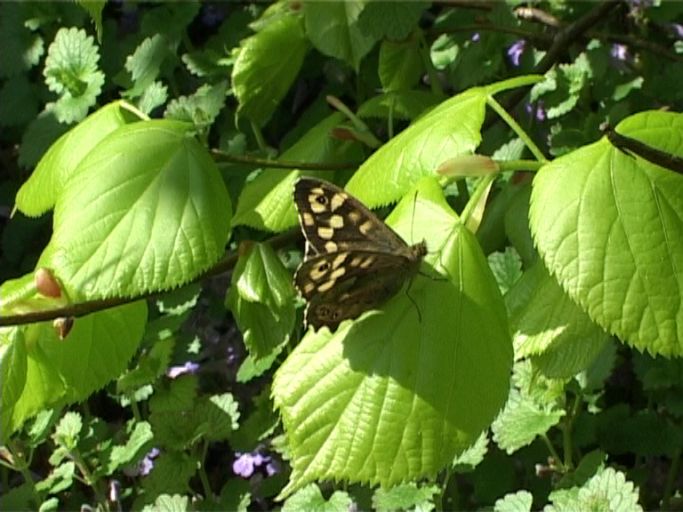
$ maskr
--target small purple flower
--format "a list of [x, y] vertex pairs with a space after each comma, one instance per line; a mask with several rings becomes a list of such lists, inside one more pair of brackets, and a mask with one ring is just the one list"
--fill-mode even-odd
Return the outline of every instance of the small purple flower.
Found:
[[617, 43], [613, 43], [610, 53], [613, 58], [622, 62], [628, 60], [628, 49], [625, 45]]
[[166, 374], [169, 378], [174, 379], [184, 374], [193, 374], [197, 372], [200, 365], [191, 361], [189, 361], [182, 365], [169, 367]]
[[234, 473], [245, 478], [249, 478], [254, 474], [254, 470], [263, 466], [268, 476], [271, 476], [279, 471], [277, 464], [273, 461], [271, 457], [266, 455], [262, 455], [257, 449], [256, 451], [246, 453], [236, 452], [237, 457], [233, 463], [232, 467]]
[[138, 476], [145, 476], [149, 474], [153, 468], [154, 464], [153, 459], [157, 457], [160, 453], [158, 448], [154, 447], [147, 453], [143, 459], [139, 461], [135, 467], [124, 469], [124, 474], [131, 477]]
[[474, 42], [478, 42], [480, 39], [480, 33], [476, 32], [471, 36], [471, 41]]
[[546, 113], [543, 102], [544, 101], [540, 100], [534, 105], [533, 103], [526, 103], [525, 110], [530, 117], [534, 117], [537, 121], [542, 122], [546, 120]]
[[683, 25], [682, 25], [678, 23], [669, 23], [669, 28], [672, 33], [672, 35], [678, 39], [683, 39]]
[[117, 480], [111, 480], [109, 483], [109, 501], [115, 503], [119, 501], [120, 497], [120, 482]]
[[508, 48], [507, 54], [513, 66], [518, 67], [520, 64], [521, 57], [525, 49], [526, 43], [525, 39], [520, 39]]

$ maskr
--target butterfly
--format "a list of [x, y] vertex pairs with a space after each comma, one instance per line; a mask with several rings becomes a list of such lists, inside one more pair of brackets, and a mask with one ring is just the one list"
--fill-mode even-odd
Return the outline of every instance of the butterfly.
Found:
[[306, 241], [305, 258], [295, 274], [295, 285], [308, 304], [305, 313], [305, 323], [317, 329], [325, 325], [333, 331], [343, 320], [356, 318], [362, 313], [383, 303], [400, 290], [404, 282], [418, 270], [421, 262], [427, 251], [425, 241], [410, 246], [359, 201], [338, 187], [322, 180], [304, 177], [296, 181], [294, 189], [294, 201], [298, 211], [299, 221]]

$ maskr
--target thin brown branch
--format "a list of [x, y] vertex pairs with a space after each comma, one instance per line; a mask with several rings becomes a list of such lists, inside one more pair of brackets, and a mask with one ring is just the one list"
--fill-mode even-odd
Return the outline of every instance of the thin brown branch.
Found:
[[256, 167], [307, 170], [343, 170], [356, 169], [360, 163], [317, 163], [274, 160], [249, 156], [244, 156], [229, 154], [217, 149], [212, 149], [211, 154], [218, 160], [226, 162], [250, 165]]
[[561, 23], [557, 18], [541, 9], [534, 7], [520, 7], [514, 10], [514, 14], [519, 18], [532, 21], [537, 21], [541, 23], [558, 29], [561, 25]]
[[[0, 327], [14, 326], [53, 320], [60, 318], [79, 318], [97, 312], [135, 302], [160, 296], [169, 291], [159, 291], [140, 294], [132, 297], [119, 297], [93, 300], [53, 309], [15, 315], [0, 316]], [[207, 279], [233, 270], [239, 255], [235, 252], [231, 252], [212, 267], [186, 284], [198, 283]], [[288, 246], [298, 240], [302, 236], [298, 230], [290, 230], [290, 231], [274, 236], [265, 242], [276, 248], [280, 248]]]

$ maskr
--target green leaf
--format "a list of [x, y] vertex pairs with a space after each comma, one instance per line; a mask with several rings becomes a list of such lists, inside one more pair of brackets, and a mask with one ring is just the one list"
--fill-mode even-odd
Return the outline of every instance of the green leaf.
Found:
[[102, 27], [102, 12], [106, 3], [106, 0], [77, 0], [80, 5], [89, 13], [90, 17], [96, 28], [98, 39], [101, 42], [103, 28]]
[[82, 419], [79, 413], [73, 412], [66, 412], [57, 425], [53, 437], [54, 442], [59, 446], [67, 449], [68, 450], [72, 450], [77, 446], [82, 427]]
[[173, 451], [162, 452], [160, 456], [155, 459], [154, 467], [150, 474], [143, 480], [143, 486], [146, 492], [153, 496], [158, 494], [167, 493], [189, 491], [189, 481], [196, 472], [198, 465], [198, 461], [184, 453]]
[[389, 91], [408, 90], [413, 88], [419, 81], [423, 72], [423, 66], [418, 39], [415, 37], [405, 41], [397, 43], [389, 41], [383, 41], [380, 47], [378, 73], [384, 90]]
[[68, 126], [63, 124], [58, 121], [50, 105], [48, 105], [37, 117], [30, 122], [23, 134], [19, 151], [19, 156], [18, 163], [22, 168], [27, 169], [35, 167], [42, 156], [55, 141], [68, 130]]
[[533, 499], [533, 495], [524, 489], [513, 494], [508, 494], [502, 498], [497, 500], [494, 506], [494, 512], [530, 512], [532, 507]]
[[170, 119], [191, 122], [200, 130], [206, 130], [213, 124], [224, 105], [227, 91], [227, 81], [212, 85], [206, 84], [200, 87], [193, 95], [187, 96], [181, 96], [171, 101], [166, 110], [164, 117]]
[[[683, 284], [683, 235], [683, 177], [638, 158], [626, 155], [604, 139], [557, 159], [542, 168], [534, 178], [530, 212], [530, 222], [535, 241], [547, 267], [571, 297], [602, 327], [634, 347], [654, 354], [683, 355], [683, 312], [680, 290]], [[683, 115], [666, 112], [644, 112], [627, 118], [617, 126], [618, 132], [675, 155], [683, 156]]]
[[242, 362], [237, 372], [236, 381], [240, 383], [245, 383], [250, 381], [255, 378], [260, 376], [270, 369], [282, 350], [276, 350], [263, 357], [256, 359], [254, 355], [248, 354], [247, 356]]
[[36, 483], [35, 487], [38, 492], [42, 493], [57, 494], [70, 488], [72, 484], [75, 473], [75, 463], [70, 461], [62, 464], [53, 469], [49, 475], [43, 480]]
[[[131, 394], [143, 386], [152, 383], [165, 372], [168, 367], [176, 341], [174, 337], [169, 337], [156, 341], [148, 351], [144, 352], [137, 357], [136, 366], [118, 379], [116, 385], [117, 394]], [[150, 329], [149, 323], [147, 328]]]
[[347, 184], [347, 189], [369, 207], [384, 205], [396, 201], [405, 194], [412, 185], [425, 175], [432, 175], [441, 163], [446, 160], [462, 154], [472, 153], [481, 141], [480, 129], [484, 119], [487, 90], [483, 88], [477, 88], [465, 92], [443, 102], [384, 145], [363, 163]]
[[531, 269], [526, 272], [506, 297], [513, 333], [516, 358], [534, 356], [534, 362], [546, 376], [556, 378], [570, 377], [587, 368], [600, 352], [609, 339], [609, 335], [598, 326], [570, 299], [548, 272], [539, 260]]
[[87, 36], [84, 30], [61, 28], [57, 33], [53, 42], [48, 49], [48, 55], [45, 62], [44, 74], [48, 88], [60, 96], [54, 106], [54, 110], [60, 122], [69, 123], [83, 119], [86, 115], [89, 107], [94, 105], [104, 82], [104, 75], [98, 68], [99, 55], [98, 50], [94, 43], [92, 36]]
[[27, 380], [27, 354], [23, 330], [16, 327], [0, 331], [0, 342], [0, 382], [2, 382], [2, 392], [0, 396], [0, 411], [2, 411], [0, 419], [0, 442], [5, 443], [10, 433], [9, 421], [10, 417], [6, 412], [11, 410], [22, 394]]
[[[297, 170], [288, 172], [282, 169], [264, 169], [255, 179], [246, 184], [241, 193], [233, 221], [233, 225], [246, 225], [256, 229], [279, 232], [292, 227], [298, 222], [293, 202], [294, 181], [303, 173]], [[342, 114], [336, 113], [329, 116], [317, 124], [281, 155], [280, 159], [284, 161], [319, 162], [319, 163], [352, 161], [352, 147], [348, 142], [343, 143], [331, 137], [331, 132], [343, 119]], [[306, 171], [305, 175], [323, 178], [329, 177], [329, 173], [314, 171]]]
[[247, 452], [252, 450], [261, 442], [268, 437], [272, 436], [279, 423], [279, 419], [275, 411], [273, 411], [272, 403], [270, 399], [270, 387], [264, 387], [262, 392], [254, 398], [249, 417], [241, 423], [240, 428], [230, 436], [230, 443], [232, 448], [237, 451]]
[[204, 437], [207, 441], [217, 441], [227, 439], [230, 434], [239, 428], [239, 416], [240, 418], [239, 406], [231, 393], [226, 393], [219, 395], [214, 395], [201, 402], [194, 413], [198, 421], [206, 423], [204, 427], [206, 433]]
[[603, 469], [606, 456], [601, 450], [593, 450], [584, 456], [579, 463], [574, 471], [563, 476], [556, 486], [557, 489], [576, 487], [581, 486], [597, 473]]
[[304, 4], [304, 10], [306, 33], [311, 42], [321, 53], [344, 61], [356, 70], [358, 70], [361, 59], [370, 51], [379, 38], [377, 36], [368, 34], [359, 27], [359, 17], [367, 2], [356, 0], [352, 0], [341, 2], [320, 2], [308, 0]]
[[440, 488], [435, 485], [428, 485], [419, 487], [414, 483], [409, 483], [396, 486], [386, 490], [380, 488], [373, 494], [373, 509], [382, 512], [386, 512], [398, 510], [413, 510], [417, 512], [428, 512], [435, 509], [434, 497], [440, 493]]
[[2, 410], [2, 425], [7, 425], [7, 433], [14, 431], [28, 418], [45, 408], [60, 403], [70, 403], [82, 400], [121, 374], [139, 345], [144, 329], [146, 318], [146, 303], [138, 302], [89, 315], [75, 320], [73, 328], [65, 340], [59, 339], [50, 323], [35, 324], [24, 327], [27, 344], [27, 360], [26, 379], [22, 394], [13, 407]]
[[0, 90], [0, 125], [9, 127], [16, 126], [22, 126], [28, 123], [38, 115], [38, 102], [37, 87], [29, 81], [27, 77], [23, 75], [18, 75], [7, 79]]
[[[239, 103], [238, 113], [245, 116], [261, 127], [268, 121], [292, 84], [300, 69], [307, 50], [307, 45], [300, 16], [292, 15], [272, 16], [266, 25], [258, 32], [244, 41], [234, 65], [232, 73], [232, 86]], [[288, 58], [282, 58], [284, 49]]]
[[171, 512], [184, 512], [191, 510], [189, 498], [187, 496], [183, 496], [176, 494], [172, 495], [168, 494], [162, 494], [157, 496], [154, 502], [154, 505], [147, 505], [143, 508], [143, 512], [154, 512], [158, 511]]
[[497, 252], [490, 254], [487, 258], [492, 271], [495, 277], [502, 294], [506, 294], [509, 290], [522, 275], [522, 263], [519, 254], [513, 248], [507, 247], [504, 252]]
[[557, 424], [564, 415], [565, 411], [556, 409], [550, 404], [540, 404], [531, 397], [522, 393], [514, 387], [510, 393], [506, 406], [491, 427], [494, 434], [494, 440], [498, 446], [509, 454], [513, 453], [522, 447], [530, 444], [536, 437], [545, 433], [552, 427]]
[[119, 468], [133, 461], [139, 453], [154, 437], [149, 422], [142, 421], [135, 423], [135, 427], [128, 440], [124, 445], [114, 446], [109, 455], [106, 468], [106, 474], [110, 475]]
[[[412, 231], [413, 220], [422, 227], [430, 252], [424, 267], [438, 269], [441, 276], [416, 275], [406, 292], [397, 293], [380, 311], [369, 311], [356, 320], [343, 322], [333, 335], [328, 329], [310, 330], [275, 374], [273, 386], [274, 403], [281, 413], [289, 445], [293, 473], [283, 496], [314, 480], [345, 480], [390, 486], [408, 480], [432, 476], [452, 461], [457, 452], [469, 447], [492, 420], [507, 396], [512, 353], [505, 312], [497, 286], [474, 236], [465, 229], [446, 204], [441, 188], [432, 179], [420, 183], [417, 194], [409, 194], [386, 221], [404, 235]], [[486, 344], [471, 341], [485, 339]]]
[[485, 430], [479, 437], [474, 443], [474, 444], [456, 456], [452, 463], [453, 471], [459, 473], [465, 473], [473, 470], [484, 458], [488, 450], [488, 434]]
[[652, 391], [683, 386], [683, 359], [677, 358], [653, 357], [645, 354], [633, 353], [633, 364], [635, 373], [641, 382], [645, 391]]
[[155, 81], [146, 88], [140, 96], [137, 105], [138, 109], [148, 115], [156, 108], [164, 104], [168, 98], [168, 91], [167, 86], [158, 81]]
[[424, 0], [419, 0], [395, 2], [388, 2], [373, 0], [365, 1], [365, 6], [358, 18], [358, 29], [365, 35], [371, 36], [378, 40], [385, 38], [396, 41], [405, 39], [417, 26], [423, 11], [429, 7], [431, 2]]
[[444, 100], [443, 95], [438, 95], [428, 91], [416, 90], [404, 91], [391, 92], [374, 96], [362, 104], [358, 109], [357, 116], [365, 118], [372, 117], [386, 119], [390, 118], [397, 119], [413, 120], [417, 118], [425, 112]]
[[626, 480], [624, 473], [617, 471], [612, 468], [606, 468], [592, 478], [582, 487], [577, 487], [567, 490], [557, 490], [550, 493], [549, 498], [553, 503], [544, 508], [544, 512], [572, 512], [578, 510], [620, 512], [642, 512], [642, 508], [638, 503], [638, 491], [632, 482]]
[[227, 304], [233, 313], [249, 353], [257, 360], [278, 351], [288, 340], [294, 326], [295, 317], [294, 290], [291, 276], [270, 246], [265, 244], [256, 244], [238, 262], [232, 275], [232, 284], [227, 295]]
[[171, 55], [169, 41], [162, 35], [156, 33], [153, 37], [144, 39], [136, 49], [133, 54], [127, 57], [125, 65], [126, 70], [130, 73], [134, 84], [133, 88], [126, 92], [125, 96], [131, 98], [137, 97], [144, 93], [147, 88], [156, 80], [159, 75], [160, 69], [164, 59]]
[[329, 500], [325, 500], [318, 486], [314, 484], [310, 484], [288, 498], [285, 502], [282, 508], [282, 512], [296, 512], [302, 510], [314, 512], [347, 512], [352, 507], [352, 501], [348, 493], [341, 491], [335, 491]]
[[36, 217], [53, 208], [58, 197], [63, 193], [65, 184], [84, 157], [116, 129], [137, 120], [127, 109], [123, 108], [125, 103], [117, 101], [102, 108], [92, 114], [57, 140], [42, 158], [28, 180], [22, 186], [17, 193], [16, 205], [19, 210], [27, 216]]
[[40, 34], [32, 32], [27, 26], [26, 22], [29, 17], [33, 15], [31, 4], [27, 3], [3, 2], [0, 6], [0, 76], [5, 77], [17, 76], [27, 71], [37, 64], [44, 53], [44, 41]]
[[72, 300], [132, 295], [168, 289], [186, 283], [221, 258], [228, 237], [231, 211], [230, 200], [216, 165], [203, 147], [187, 134], [188, 125], [169, 121], [150, 121], [122, 127], [110, 134], [80, 162], [65, 184], [63, 193], [57, 198], [54, 217], [54, 234], [39, 264], [54, 269], [55, 274], [65, 285]]

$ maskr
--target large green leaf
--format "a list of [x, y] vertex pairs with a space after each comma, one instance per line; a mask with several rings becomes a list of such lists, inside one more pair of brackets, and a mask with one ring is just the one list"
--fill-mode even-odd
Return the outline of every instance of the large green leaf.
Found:
[[214, 263], [223, 254], [229, 231], [231, 211], [229, 196], [217, 168], [208, 153], [188, 133], [189, 125], [170, 121], [150, 121], [121, 127], [102, 140], [80, 163], [66, 182], [55, 206], [53, 238], [40, 259], [40, 266], [51, 268], [74, 300], [133, 295], [143, 292], [168, 289], [187, 282]]
[[370, 51], [377, 40], [377, 36], [363, 32], [358, 25], [358, 19], [365, 6], [365, 2], [358, 0], [323, 2], [307, 0], [304, 4], [304, 11], [306, 31], [308, 37], [316, 48], [322, 53], [344, 61], [357, 70], [361, 59]]
[[[302, 173], [298, 170], [288, 171], [284, 169], [269, 168], [264, 170], [244, 187], [241, 193], [233, 221], [233, 225], [246, 225], [259, 229], [277, 232], [293, 227], [297, 223], [293, 199], [294, 182]], [[349, 142], [342, 142], [331, 137], [331, 132], [343, 119], [342, 114], [336, 113], [327, 117], [312, 128], [293, 145], [280, 156], [281, 160], [317, 163], [352, 161], [353, 147]], [[330, 173], [322, 171], [305, 171], [306, 175], [329, 179]]]
[[[683, 312], [681, 292], [683, 285], [683, 177], [646, 161], [623, 153], [604, 139], [564, 156], [543, 167], [534, 179], [530, 212], [530, 222], [535, 241], [547, 267], [573, 299], [602, 327], [637, 348], [654, 354], [683, 355]], [[668, 153], [683, 156], [683, 115], [664, 112], [645, 112], [627, 118], [616, 127], [617, 131]]]
[[[137, 302], [75, 319], [72, 329], [65, 340], [60, 340], [50, 323], [41, 323], [4, 330], [1, 334], [0, 343], [7, 345], [1, 357], [0, 368], [0, 382], [12, 382], [12, 390], [22, 392], [13, 403], [3, 403], [0, 424], [7, 435], [19, 428], [24, 421], [43, 409], [60, 404], [82, 400], [121, 374], [137, 349], [142, 337], [146, 323], [147, 308], [145, 302]], [[10, 357], [17, 361], [10, 366], [3, 364]], [[19, 369], [23, 366], [25, 370], [19, 374]]]
[[130, 111], [122, 107], [122, 102], [116, 101], [98, 110], [59, 138], [50, 148], [41, 159], [31, 176], [23, 185], [17, 194], [16, 205], [21, 212], [29, 216], [38, 216], [53, 208], [57, 199], [62, 193], [66, 182], [84, 157], [115, 129], [139, 119], [134, 116]]
[[483, 429], [489, 425], [507, 397], [512, 356], [511, 341], [502, 299], [476, 239], [450, 210], [437, 184], [431, 179], [420, 184], [418, 195], [409, 194], [387, 221], [408, 240], [416, 222], [430, 249], [422, 274], [416, 275], [406, 290], [397, 294], [381, 310], [368, 312], [356, 320], [343, 322], [333, 335], [327, 328], [308, 332], [274, 376], [273, 392], [275, 403], [280, 410], [288, 439], [293, 473], [284, 495], [314, 480], [344, 479], [386, 486], [426, 476], [432, 476], [452, 461], [456, 454], [472, 445]]
[[[275, 16], [258, 32], [244, 41], [233, 68], [232, 78], [233, 90], [239, 102], [239, 113], [249, 118], [258, 125], [264, 125], [270, 118], [276, 108], [292, 84], [300, 69], [308, 47], [300, 17], [293, 15]], [[283, 59], [283, 51], [287, 53]]]

